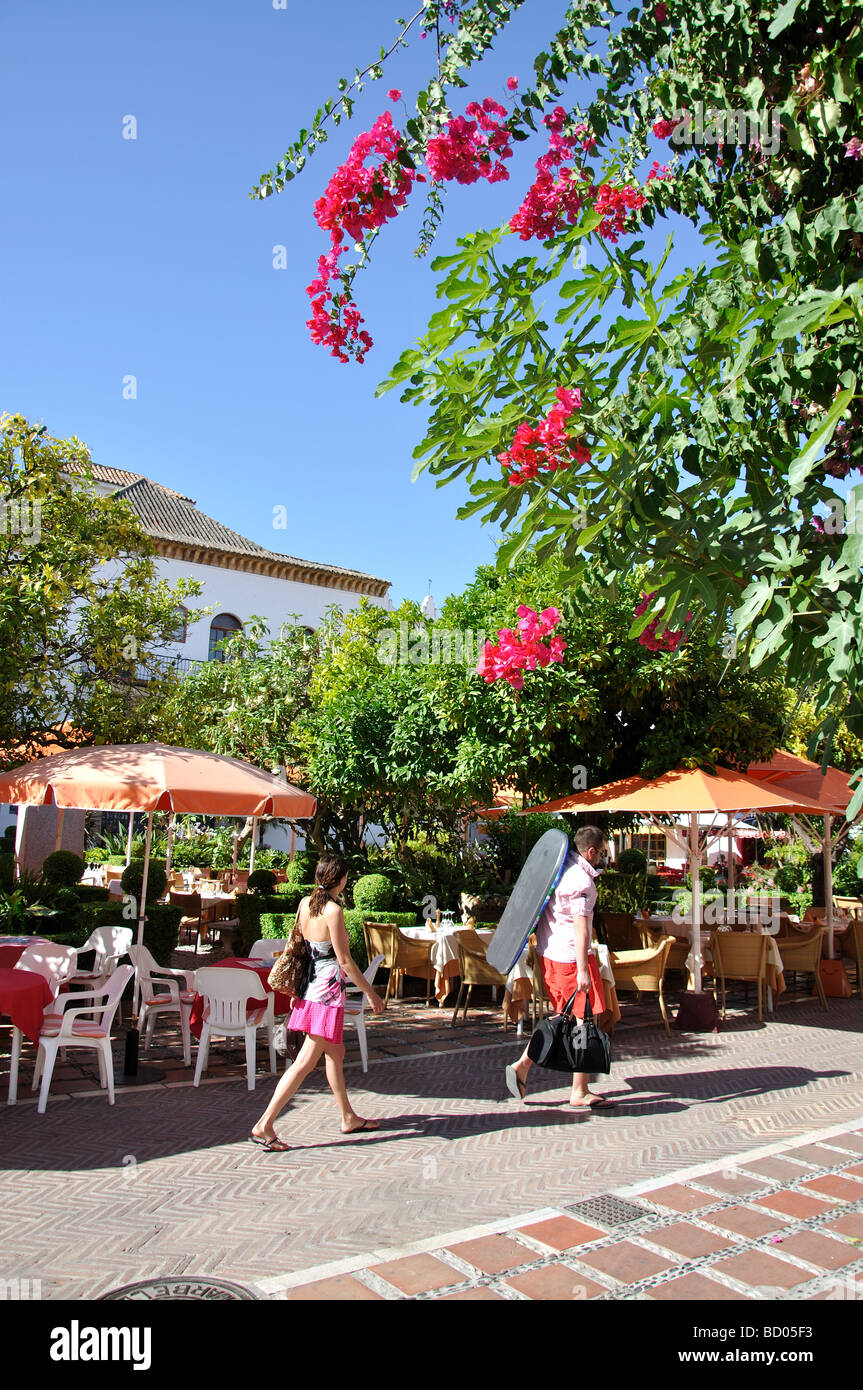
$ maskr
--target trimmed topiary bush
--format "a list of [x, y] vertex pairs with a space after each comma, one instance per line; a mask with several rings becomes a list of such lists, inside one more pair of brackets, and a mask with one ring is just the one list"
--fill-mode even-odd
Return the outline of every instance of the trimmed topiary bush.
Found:
[[57, 850], [47, 856], [42, 864], [41, 877], [45, 884], [58, 887], [63, 886], [73, 886], [78, 883], [85, 871], [86, 866], [83, 858], [71, 851], [65, 850]]
[[394, 894], [394, 888], [390, 881], [383, 875], [379, 874], [362, 875], [357, 881], [353, 890], [353, 897], [355, 908], [373, 912], [380, 911], [386, 911], [391, 905]]
[[266, 868], [260, 868], [251, 873], [247, 882], [247, 888], [250, 893], [260, 892], [266, 894], [271, 895], [275, 892], [277, 881], [275, 873], [271, 870]]
[[647, 867], [647, 858], [643, 852], [635, 848], [624, 849], [618, 856], [615, 865], [616, 870], [622, 874], [646, 873]]
[[[165, 894], [167, 886], [167, 876], [164, 863], [152, 860], [149, 865], [147, 888], [147, 904], [154, 903]], [[133, 859], [125, 870], [121, 878], [122, 891], [136, 899], [140, 899], [143, 883], [143, 861]]]

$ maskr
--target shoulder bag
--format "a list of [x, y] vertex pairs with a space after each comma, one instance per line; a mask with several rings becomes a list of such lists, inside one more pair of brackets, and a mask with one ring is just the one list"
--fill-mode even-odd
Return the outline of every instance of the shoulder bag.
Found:
[[606, 1074], [610, 1072], [611, 1058], [609, 1037], [596, 1025], [587, 994], [584, 1021], [580, 1023], [572, 1014], [572, 1006], [579, 991], [574, 991], [561, 1013], [542, 1020], [532, 1035], [527, 1049], [529, 1058], [536, 1064], [552, 1070], [571, 1073]]

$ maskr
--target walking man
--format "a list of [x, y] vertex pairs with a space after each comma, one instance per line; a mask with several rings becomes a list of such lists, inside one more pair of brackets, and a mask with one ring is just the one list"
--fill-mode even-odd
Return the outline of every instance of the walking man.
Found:
[[[535, 934], [545, 988], [554, 1011], [560, 1012], [575, 990], [582, 991], [573, 1003], [573, 1015], [583, 1020], [588, 990], [593, 1014], [597, 1017], [605, 1011], [604, 991], [595, 954], [591, 950], [593, 914], [597, 896], [595, 880], [600, 869], [607, 862], [608, 848], [605, 836], [598, 828], [589, 826], [578, 830], [574, 838], [575, 850], [570, 850], [561, 879], [539, 919]], [[589, 1091], [587, 1073], [574, 1073], [569, 1105], [577, 1109], [605, 1107], [610, 1104], [604, 1097]], [[527, 1078], [532, 1062], [526, 1050], [516, 1063], [506, 1068], [506, 1085], [515, 1099], [524, 1098]]]

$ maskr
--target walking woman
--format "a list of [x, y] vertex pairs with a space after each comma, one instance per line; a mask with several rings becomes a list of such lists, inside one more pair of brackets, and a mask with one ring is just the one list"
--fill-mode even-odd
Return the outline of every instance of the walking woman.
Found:
[[251, 1132], [251, 1139], [269, 1152], [285, 1152], [290, 1148], [275, 1134], [274, 1121], [324, 1054], [327, 1080], [341, 1112], [341, 1130], [346, 1134], [379, 1128], [375, 1121], [362, 1118], [353, 1110], [347, 1095], [343, 1073], [344, 1046], [342, 1042], [346, 980], [361, 988], [376, 1015], [383, 1013], [385, 1003], [364, 977], [351, 957], [343, 910], [338, 900], [347, 885], [347, 862], [338, 854], [325, 854], [318, 862], [313, 893], [301, 901], [297, 923], [312, 953], [313, 967], [310, 981], [301, 999], [295, 1000], [287, 1028], [308, 1034], [296, 1060], [279, 1081], [271, 1102]]

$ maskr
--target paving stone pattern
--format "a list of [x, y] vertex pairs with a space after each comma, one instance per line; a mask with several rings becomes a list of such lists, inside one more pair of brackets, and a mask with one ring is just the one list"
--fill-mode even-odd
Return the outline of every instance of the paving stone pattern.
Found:
[[[506, 1095], [502, 1069], [523, 1046], [488, 1010], [472, 1010], [468, 1027], [449, 1028], [449, 1014], [408, 1001], [369, 1023], [371, 1062], [366, 1077], [354, 1062], [346, 1073], [357, 1110], [381, 1119], [381, 1131], [345, 1139], [322, 1073], [312, 1076], [277, 1126], [293, 1150], [269, 1155], [247, 1142], [249, 1130], [271, 1094], [272, 1080], [259, 1070], [256, 1092], [246, 1091], [239, 1049], [213, 1046], [209, 1076], [197, 1091], [177, 1058], [176, 1038], [166, 1029], [152, 1059], [166, 1077], [155, 1089], [126, 1089], [111, 1108], [80, 1062], [60, 1071], [44, 1117], [37, 1114], [23, 1066], [19, 1106], [3, 1109], [0, 1166], [0, 1278], [40, 1279], [44, 1298], [91, 1298], [133, 1281], [187, 1274], [232, 1280], [270, 1297], [503, 1298], [826, 1297], [863, 1271], [856, 1223], [863, 1225], [863, 1012], [860, 999], [832, 1000], [827, 1014], [805, 996], [759, 1026], [751, 1011], [734, 1011], [719, 1035], [666, 1035], [647, 1009], [625, 1014], [638, 1021], [617, 1031], [612, 1077], [599, 1083], [618, 1103], [605, 1113], [568, 1111], [565, 1078], [534, 1070], [523, 1107]], [[644, 1213], [621, 1224], [606, 1211], [591, 1216], [581, 1203], [612, 1193]], [[771, 1152], [737, 1168], [733, 1157], [767, 1146]], [[684, 1176], [697, 1164], [713, 1165], [713, 1180]], [[0, 1064], [8, 1053], [8, 1029], [0, 1029]], [[848, 1133], [841, 1141], [822, 1134], [843, 1125]], [[654, 1192], [630, 1192], [647, 1179]]]

